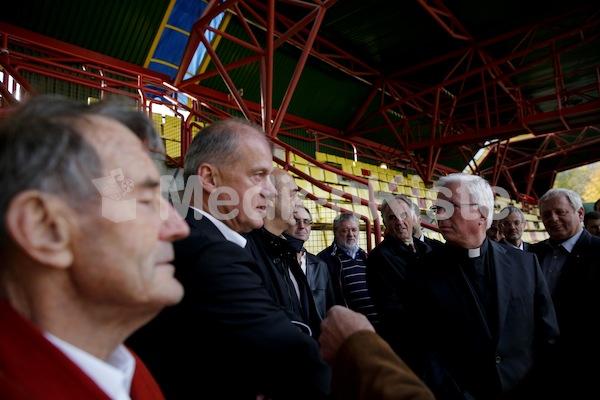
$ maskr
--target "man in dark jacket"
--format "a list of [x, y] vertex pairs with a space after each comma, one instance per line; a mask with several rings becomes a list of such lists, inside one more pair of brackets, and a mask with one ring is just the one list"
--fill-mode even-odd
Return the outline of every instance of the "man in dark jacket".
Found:
[[600, 269], [600, 238], [592, 235], [583, 228], [584, 208], [580, 196], [572, 190], [557, 188], [548, 190], [540, 199], [539, 206], [541, 219], [549, 235], [548, 239], [530, 246], [529, 250], [537, 255], [550, 290], [554, 304], [561, 334], [558, 345], [559, 352], [553, 363], [547, 365], [546, 371], [540, 378], [548, 384], [543, 386], [553, 398], [568, 398], [587, 399], [598, 398], [600, 392], [597, 387], [597, 378], [600, 374], [600, 368], [597, 363], [588, 362], [600, 356]]
[[267, 288], [275, 300], [288, 314], [294, 323], [308, 333], [318, 339], [321, 319], [318, 314], [306, 276], [301, 270], [297, 258], [297, 242], [288, 240], [282, 233], [296, 223], [293, 213], [300, 200], [297, 194], [298, 188], [293, 178], [287, 171], [280, 169], [275, 169], [272, 174], [272, 178], [277, 194], [267, 204], [267, 215], [264, 219], [264, 224], [262, 228], [256, 229], [245, 235], [248, 241], [246, 248], [263, 268], [272, 278]]
[[367, 262], [367, 283], [371, 297], [377, 309], [380, 321], [377, 331], [396, 351], [401, 350], [399, 344], [405, 340], [403, 333], [408, 331], [404, 320], [405, 296], [410, 288], [406, 288], [409, 264], [419, 257], [432, 250], [432, 244], [414, 238], [414, 226], [419, 223], [412, 201], [403, 195], [397, 195], [384, 199], [381, 206], [381, 216], [386, 229], [384, 239], [370, 252]]
[[320, 320], [324, 319], [328, 309], [335, 304], [335, 300], [331, 281], [331, 277], [326, 263], [315, 255], [307, 251], [303, 244], [309, 239], [312, 223], [312, 217], [308, 209], [301, 205], [296, 207], [293, 214], [295, 221], [295, 225], [289, 227], [283, 234], [291, 244], [296, 247], [298, 261], [302, 270], [306, 275], [315, 303]]

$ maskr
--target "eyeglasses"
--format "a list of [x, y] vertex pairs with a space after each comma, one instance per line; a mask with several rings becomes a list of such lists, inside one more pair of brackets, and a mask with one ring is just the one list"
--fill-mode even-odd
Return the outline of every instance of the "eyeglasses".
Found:
[[312, 221], [308, 219], [301, 219], [295, 218], [295, 221], [297, 225], [303, 224], [308, 226], [312, 225], [313, 221]]
[[[443, 214], [447, 211], [445, 207], [440, 205], [434, 205], [429, 208], [429, 209], [432, 214]], [[444, 200], [449, 203], [455, 208], [461, 208], [467, 206], [478, 206], [478, 204], [476, 203], [469, 203], [457, 204], [448, 200]]]
[[510, 227], [514, 225], [516, 227], [520, 226], [525, 224], [525, 221], [518, 220], [516, 221], [504, 221], [500, 223], [503, 227]]

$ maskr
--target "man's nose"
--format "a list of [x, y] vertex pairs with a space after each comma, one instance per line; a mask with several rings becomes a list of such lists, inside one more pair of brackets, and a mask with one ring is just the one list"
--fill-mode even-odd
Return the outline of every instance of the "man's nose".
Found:
[[162, 223], [159, 232], [159, 239], [164, 240], [173, 241], [181, 239], [188, 236], [190, 232], [190, 229], [186, 221], [179, 215], [171, 204], [165, 199], [160, 199], [163, 203], [162, 206], [166, 207], [168, 213], [166, 218], [162, 219]]
[[276, 197], [277, 193], [276, 189], [271, 180], [272, 179], [266, 179], [265, 182], [263, 195], [267, 198], [272, 198]]

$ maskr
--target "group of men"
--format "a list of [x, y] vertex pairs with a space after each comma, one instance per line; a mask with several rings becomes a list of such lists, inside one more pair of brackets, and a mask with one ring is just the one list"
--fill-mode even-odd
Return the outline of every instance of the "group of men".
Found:
[[[583, 228], [584, 210], [580, 196], [571, 190], [551, 189], [541, 197], [539, 204], [541, 217], [550, 239], [528, 246], [527, 252], [520, 238], [525, 221], [520, 210], [509, 208], [503, 220], [506, 231], [505, 246], [486, 237], [486, 231], [492, 224], [493, 192], [484, 180], [475, 176], [452, 173], [434, 184], [440, 190], [434, 209], [445, 244], [410, 265], [404, 283], [405, 292], [400, 304], [413, 312], [398, 312], [391, 327], [394, 338], [403, 334], [412, 340], [402, 340], [399, 349], [382, 340], [361, 316], [349, 310], [334, 308], [323, 324], [322, 340], [328, 344], [326, 358], [334, 361], [334, 384], [351, 381], [353, 392], [367, 394], [361, 398], [395, 399], [408, 398], [468, 399], [596, 398], [598, 394], [594, 377], [600, 372], [600, 368], [590, 361], [600, 354], [598, 339], [597, 317], [600, 305], [600, 239]], [[415, 384], [411, 372], [415, 372], [430, 392]], [[398, 324], [405, 332], [393, 331]]]
[[404, 196], [389, 196], [380, 206], [386, 237], [368, 254], [358, 246], [359, 221], [352, 213], [343, 213], [334, 220], [334, 243], [315, 256], [304, 249], [313, 219], [298, 197], [298, 188], [289, 172], [272, 167], [272, 147], [260, 127], [241, 119], [220, 120], [198, 131], [183, 160], [186, 188], [194, 188], [187, 205], [177, 212], [161, 192], [159, 173], [147, 149], [160, 152], [162, 144], [147, 117], [120, 104], [101, 102], [89, 106], [61, 98], [38, 97], [10, 111], [0, 120], [0, 207], [3, 217], [0, 240], [5, 260], [0, 269], [0, 316], [5, 323], [0, 333], [0, 397], [8, 399], [179, 399], [202, 398], [262, 399], [487, 399], [558, 395], [580, 399], [598, 397], [594, 384], [599, 368], [586, 362], [600, 353], [596, 338], [599, 301], [600, 240], [583, 228], [584, 212], [580, 197], [570, 190], [552, 189], [540, 199], [540, 215], [551, 239], [527, 247], [520, 239], [525, 221], [519, 209], [508, 208], [502, 223], [506, 235], [501, 245], [485, 236], [493, 220], [493, 191], [481, 177], [451, 173], [435, 183], [439, 195], [431, 211], [446, 242], [431, 241], [421, 234], [419, 208]]

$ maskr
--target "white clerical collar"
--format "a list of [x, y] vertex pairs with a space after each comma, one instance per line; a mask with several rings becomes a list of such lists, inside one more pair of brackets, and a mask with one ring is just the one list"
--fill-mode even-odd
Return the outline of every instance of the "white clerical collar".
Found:
[[480, 256], [481, 254], [481, 249], [479, 248], [475, 248], [473, 249], [468, 249], [468, 257], [471, 258], [475, 258]]
[[130, 396], [131, 386], [135, 369], [135, 359], [131, 353], [121, 344], [109, 357], [106, 361], [102, 360], [63, 340], [55, 336], [48, 332], [44, 332], [44, 336], [59, 349], [74, 363], [95, 382], [102, 391], [106, 393], [109, 398], [116, 400], [131, 400]]

